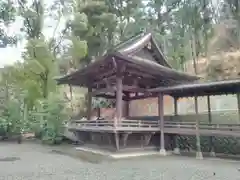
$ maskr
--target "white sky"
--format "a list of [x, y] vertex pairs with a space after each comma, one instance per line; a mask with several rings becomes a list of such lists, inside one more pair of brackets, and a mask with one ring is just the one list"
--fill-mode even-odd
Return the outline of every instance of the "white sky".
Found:
[[[21, 54], [24, 48], [24, 46], [26, 42], [26, 41], [24, 38], [18, 42], [17, 45], [12, 45], [14, 46], [4, 48], [0, 48], [0, 68], [4, 67], [6, 65], [10, 65], [17, 61], [20, 61], [21, 59]], [[57, 23], [57, 22], [52, 19], [48, 18], [45, 18], [44, 23], [43, 34], [48, 38], [52, 37], [54, 29]], [[20, 29], [22, 26], [23, 20], [21, 17], [17, 17], [16, 20], [7, 30], [8, 35], [12, 35], [18, 33], [19, 31], [19, 35], [24, 35], [20, 33]], [[62, 18], [58, 27], [57, 33], [58, 33], [64, 28], [65, 24], [65, 20], [63, 19]], [[53, 0], [49, 0], [47, 1], [44, 2], [49, 6], [55, 1]]]

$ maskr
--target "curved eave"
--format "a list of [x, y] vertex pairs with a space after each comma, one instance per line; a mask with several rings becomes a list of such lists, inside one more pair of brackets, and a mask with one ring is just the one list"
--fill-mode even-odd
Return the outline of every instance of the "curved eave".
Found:
[[86, 73], [88, 73], [92, 70], [96, 68], [102, 64], [107, 62], [111, 61], [111, 57], [113, 57], [113, 54], [108, 54], [95, 61], [91, 63], [87, 66], [81, 68], [77, 70], [76, 71], [63, 76], [55, 79], [56, 80], [58, 84], [67, 84], [69, 83], [65, 82], [69, 80], [73, 77], [82, 75]]
[[[145, 72], [152, 75], [156, 76], [156, 78], [159, 77], [168, 78], [177, 81], [182, 82], [191, 81], [191, 82], [199, 79], [199, 77], [190, 75], [161, 65], [155, 62], [132, 56], [124, 56], [120, 53], [113, 53], [115, 54], [110, 54], [106, 56], [101, 59], [94, 62], [90, 64], [86, 67], [80, 69], [76, 71], [62, 77], [56, 79], [59, 85], [60, 84], [69, 84], [69, 82], [73, 79], [77, 77], [80, 78], [80, 77], [87, 78], [83, 76], [87, 75], [85, 74], [90, 74], [93, 69], [97, 68], [101, 65], [103, 65], [110, 62], [114, 57], [116, 61], [120, 62], [125, 62], [130, 63], [139, 68]], [[78, 83], [82, 84], [80, 83], [85, 83], [83, 79], [82, 81]], [[75, 84], [78, 85], [80, 84]]]

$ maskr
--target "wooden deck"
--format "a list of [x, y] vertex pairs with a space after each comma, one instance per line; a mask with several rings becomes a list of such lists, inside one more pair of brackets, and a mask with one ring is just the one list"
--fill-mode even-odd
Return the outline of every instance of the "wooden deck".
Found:
[[[99, 120], [97, 121], [74, 121], [67, 126], [70, 131], [81, 131], [104, 132], [160, 132], [160, 127], [158, 121], [138, 120], [123, 120], [114, 125], [113, 120]], [[207, 136], [229, 136], [240, 137], [240, 124], [205, 124], [201, 123], [199, 126], [199, 131], [200, 135]], [[164, 132], [171, 134], [192, 135], [196, 135], [196, 126], [195, 122], [180, 122], [166, 121], [164, 124]]]

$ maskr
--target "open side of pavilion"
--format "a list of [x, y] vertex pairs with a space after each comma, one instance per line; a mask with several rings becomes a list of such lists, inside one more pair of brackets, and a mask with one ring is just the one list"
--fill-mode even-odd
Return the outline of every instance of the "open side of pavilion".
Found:
[[[213, 143], [212, 136], [229, 136], [240, 137], [240, 79], [233, 80], [226, 80], [211, 82], [194, 83], [190, 84], [184, 84], [168, 87], [159, 87], [148, 91], [153, 92], [158, 92], [160, 96], [167, 95], [171, 95], [174, 99], [174, 114], [176, 121], [178, 118], [178, 114], [177, 103], [179, 98], [188, 97], [194, 97], [195, 105], [195, 111], [196, 115], [195, 118], [195, 122], [180, 122], [174, 121], [174, 126], [172, 121], [170, 124], [164, 122], [164, 126], [160, 126], [161, 132], [172, 133], [182, 134], [186, 135], [190, 135], [195, 134], [196, 136], [197, 158], [202, 158], [201, 146], [200, 141], [200, 135], [206, 135], [210, 136], [210, 145], [211, 155], [215, 154]], [[226, 95], [229, 94], [236, 94], [238, 108], [238, 112], [239, 124], [212, 124], [212, 117], [210, 101], [210, 96], [219, 95]], [[207, 96], [208, 118], [209, 124], [199, 124], [199, 116], [197, 98], [201, 96]], [[176, 143], [176, 152], [180, 151]], [[163, 117], [162, 121], [164, 121], [164, 115]]]

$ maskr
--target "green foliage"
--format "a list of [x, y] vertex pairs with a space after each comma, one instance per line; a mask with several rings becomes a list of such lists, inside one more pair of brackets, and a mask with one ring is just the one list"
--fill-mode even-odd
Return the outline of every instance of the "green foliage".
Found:
[[79, 37], [72, 37], [71, 39], [72, 43], [69, 48], [69, 55], [72, 59], [71, 61], [72, 67], [77, 68], [78, 68], [80, 63], [81, 63], [81, 59], [86, 56], [87, 52], [87, 42], [85, 41], [81, 41]]
[[32, 126], [36, 133], [40, 133], [41, 134], [41, 138], [44, 144], [45, 143], [52, 144], [56, 144], [60, 143], [63, 137], [64, 123], [65, 122], [67, 121], [69, 117], [67, 112], [66, 111], [64, 106], [64, 102], [58, 99], [60, 98], [52, 95], [51, 94], [51, 98], [46, 99], [39, 102], [38, 106], [36, 107], [36, 111], [32, 113], [35, 117], [35, 121]]
[[6, 28], [13, 22], [14, 22], [16, 14], [16, 10], [15, 10], [13, 2], [5, 0], [0, 0], [0, 48], [4, 48], [5, 47], [9, 44], [15, 44], [16, 42], [16, 37], [12, 36], [9, 36], [6, 31]]
[[31, 4], [27, 1], [25, 0], [18, 0], [19, 10], [19, 11], [21, 15], [24, 19], [24, 25], [22, 29], [22, 30], [27, 32], [28, 39], [29, 38], [37, 38], [41, 37], [42, 34], [43, 24], [44, 7], [43, 0], [33, 0]]
[[73, 21], [70, 24], [74, 37], [78, 37], [86, 41], [89, 49], [86, 60], [88, 64], [91, 57], [95, 57], [103, 54], [104, 51], [109, 47], [108, 45], [112, 44], [113, 33], [117, 25], [116, 16], [110, 12], [109, 8], [104, 0], [95, 0], [87, 1], [84, 3], [80, 3], [80, 0], [77, 0], [77, 4], [75, 6], [76, 11], [75, 12]]
[[9, 136], [17, 134], [20, 134], [25, 131], [26, 127], [26, 123], [23, 118], [23, 115], [20, 102], [18, 100], [14, 99], [11, 99], [13, 100], [7, 102], [5, 105], [3, 110], [2, 111], [0, 121], [0, 128], [3, 134]]

